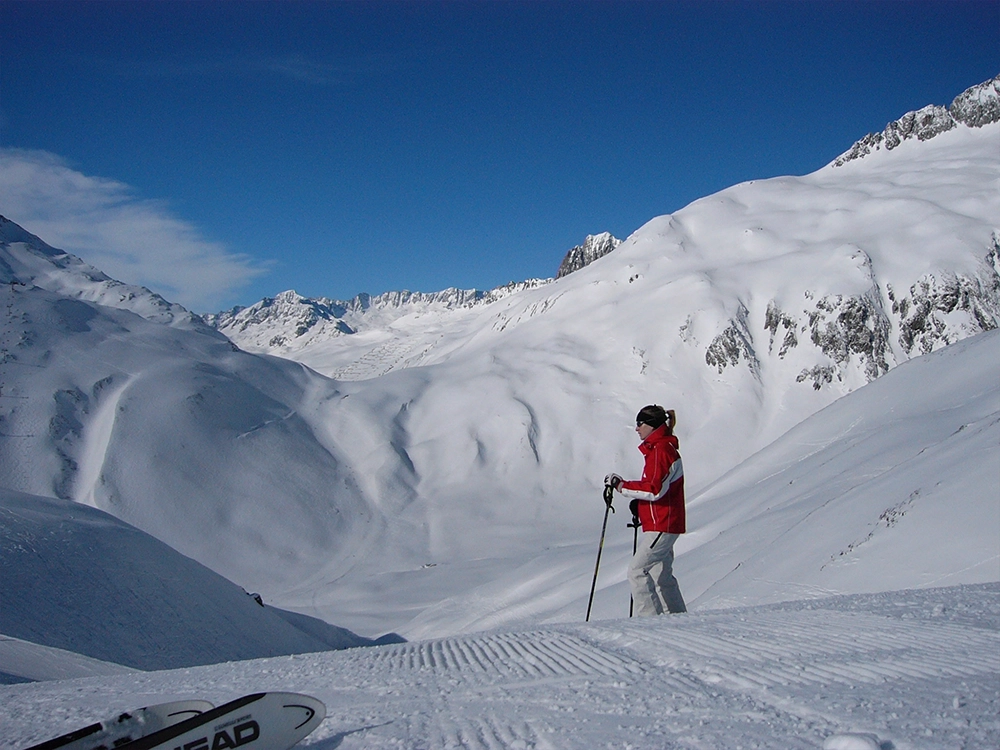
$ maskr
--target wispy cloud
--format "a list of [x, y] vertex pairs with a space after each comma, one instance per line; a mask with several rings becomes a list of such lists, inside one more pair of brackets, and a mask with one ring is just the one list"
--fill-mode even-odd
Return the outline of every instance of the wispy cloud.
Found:
[[99, 65], [111, 73], [128, 79], [141, 78], [209, 77], [223, 78], [236, 77], [264, 78], [269, 77], [320, 87], [333, 87], [357, 84], [377, 76], [403, 67], [405, 60], [401, 54], [373, 54], [338, 63], [320, 61], [296, 53], [280, 56], [249, 57], [245, 56], [216, 56], [131, 60], [126, 63], [120, 60], [96, 60], [89, 63]]
[[232, 252], [225, 245], [205, 238], [196, 226], [174, 215], [164, 202], [139, 198], [130, 186], [114, 180], [86, 175], [70, 167], [63, 159], [48, 152], [16, 149], [0, 149], [0, 213], [43, 239], [48, 244], [73, 253], [118, 280], [144, 285], [171, 300], [198, 312], [220, 310], [237, 291], [268, 271], [263, 265], [243, 254]]
[[260, 70], [293, 79], [300, 82], [321, 86], [327, 86], [336, 85], [357, 78], [359, 74], [359, 69], [351, 69], [345, 66], [339, 66], [311, 61], [301, 56], [294, 55], [281, 58], [268, 58], [253, 62], [247, 67], [255, 67]]

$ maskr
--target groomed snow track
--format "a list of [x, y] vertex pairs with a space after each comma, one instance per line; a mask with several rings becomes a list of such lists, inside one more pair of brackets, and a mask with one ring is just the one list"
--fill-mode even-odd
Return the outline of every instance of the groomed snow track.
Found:
[[855, 596], [657, 618], [556, 625], [369, 648], [225, 664], [181, 670], [0, 687], [0, 747], [17, 749], [117, 708], [154, 700], [198, 697], [219, 702], [256, 690], [292, 690], [318, 696], [329, 708], [327, 720], [302, 745], [322, 750], [361, 748], [692, 748], [821, 748], [830, 737], [860, 732], [878, 737], [882, 750], [1000, 747], [1000, 583]]

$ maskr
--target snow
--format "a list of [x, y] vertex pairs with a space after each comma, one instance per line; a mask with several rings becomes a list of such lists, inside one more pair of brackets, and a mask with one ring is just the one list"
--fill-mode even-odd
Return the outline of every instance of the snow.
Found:
[[693, 533], [683, 537], [677, 548], [683, 562], [677, 568], [696, 607], [714, 607], [781, 600], [793, 590], [806, 594], [843, 593], [997, 580], [1000, 575], [1000, 501], [995, 482], [1000, 473], [1000, 389], [994, 364], [1000, 360], [1000, 333], [991, 332], [960, 342], [930, 356], [909, 361], [804, 421], [700, 494], [688, 505]]
[[[526, 284], [481, 304], [453, 306], [442, 296], [404, 296], [368, 318], [354, 310], [358, 334], [317, 330], [300, 346], [280, 345], [296, 361], [243, 350], [188, 312], [140, 288], [124, 286], [3, 219], [0, 229], [0, 676], [0, 747], [18, 748], [137, 705], [189, 697], [222, 702], [259, 689], [316, 694], [331, 710], [306, 745], [323, 749], [361, 747], [840, 747], [919, 748], [1000, 746], [1000, 495], [1000, 383], [995, 376], [1000, 354], [1000, 123], [952, 130], [814, 173], [738, 185], [647, 223], [611, 253], [556, 281]], [[591, 622], [583, 624], [603, 510], [600, 482], [608, 471], [634, 475], [641, 465], [632, 424], [637, 408], [652, 401], [676, 409], [688, 489], [688, 533], [678, 541], [675, 570], [691, 612], [675, 617], [628, 621], [625, 570], [633, 541], [622, 506], [609, 524]], [[287, 334], [304, 301], [284, 294], [279, 315], [246, 334], [258, 342]], [[262, 594], [262, 608], [240, 588]]]
[[24, 640], [0, 635], [0, 684], [9, 684], [34, 681], [61, 680], [101, 675], [115, 675], [136, 671], [131, 668], [114, 663], [91, 658], [71, 651], [43, 646]]
[[0, 747], [18, 749], [126, 707], [197, 697], [218, 703], [258, 690], [288, 690], [316, 696], [328, 706], [327, 719], [300, 746], [320, 750], [362, 748], [734, 748], [882, 748], [937, 750], [944, 747], [996, 747], [1000, 741], [1000, 585], [988, 584], [855, 596], [644, 619], [617, 619], [482, 633], [403, 644], [239, 662], [177, 670], [0, 686]]
[[162, 669], [215, 662], [364, 645], [371, 641], [304, 617], [261, 606], [237, 586], [152, 537], [99, 510], [70, 502], [0, 490], [0, 603], [0, 673], [28, 679], [53, 679], [57, 676], [113, 673], [117, 664], [140, 669]]
[[827, 738], [823, 744], [823, 750], [880, 750], [881, 744], [877, 736], [870, 733], [844, 733]]

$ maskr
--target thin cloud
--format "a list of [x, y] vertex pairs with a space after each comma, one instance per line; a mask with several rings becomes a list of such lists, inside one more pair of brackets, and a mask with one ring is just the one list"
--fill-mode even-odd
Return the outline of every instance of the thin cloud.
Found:
[[92, 62], [113, 74], [127, 79], [144, 78], [212, 77], [220, 78], [243, 77], [261, 78], [272, 77], [318, 87], [334, 87], [356, 84], [381, 74], [403, 67], [404, 61], [402, 55], [384, 54], [362, 56], [348, 62], [334, 63], [312, 60], [299, 53], [280, 56], [248, 57], [244, 56], [138, 60], [124, 62], [120, 60], [97, 60]]
[[195, 311], [219, 311], [237, 291], [267, 272], [267, 268], [246, 255], [232, 252], [221, 243], [205, 239], [196, 226], [173, 215], [165, 202], [140, 199], [129, 185], [109, 179], [85, 175], [71, 168], [62, 158], [48, 152], [16, 149], [0, 149], [0, 213], [43, 239], [48, 244], [74, 254], [118, 280], [147, 287]]
[[329, 86], [341, 84], [358, 75], [357, 71], [348, 70], [344, 67], [310, 61], [300, 56], [291, 56], [282, 58], [269, 58], [254, 62], [254, 66], [261, 70], [290, 78], [296, 81], [319, 86]]

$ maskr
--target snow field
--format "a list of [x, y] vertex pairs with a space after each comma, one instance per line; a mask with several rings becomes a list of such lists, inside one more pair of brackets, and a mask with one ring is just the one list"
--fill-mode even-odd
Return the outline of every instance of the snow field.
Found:
[[[727, 578], [704, 599], [733, 605], [860, 589], [988, 580], [996, 545], [980, 540], [992, 519], [979, 501], [950, 516], [947, 535], [975, 528], [963, 560], [948, 547], [946, 570], [909, 573], [917, 544], [946, 544], [931, 533], [957, 489], [975, 499], [989, 474], [949, 468], [935, 447], [898, 430], [880, 448], [876, 426], [866, 443], [847, 431], [842, 437], [857, 458], [873, 445], [862, 482], [848, 487], [849, 466], [811, 448], [798, 452], [801, 472], [771, 464], [767, 475], [784, 471], [785, 492], [771, 481], [753, 497], [758, 536], [740, 528], [725, 536], [719, 519], [737, 520], [748, 503], [739, 491], [702, 503], [697, 494], [806, 418], [900, 362], [967, 337], [1000, 318], [985, 262], [997, 232], [1000, 123], [975, 130], [964, 128], [810, 175], [741, 184], [644, 225], [613, 252], [568, 276], [468, 308], [420, 301], [351, 314], [358, 334], [308, 332], [309, 347], [286, 330], [248, 330], [258, 343], [285, 336], [281, 351], [364, 380], [334, 381], [287, 360], [238, 352], [220, 334], [138, 288], [121, 286], [7, 222], [0, 226], [5, 263], [0, 294], [3, 328], [0, 466], [10, 489], [89, 503], [133, 524], [272, 603], [374, 636], [391, 631], [418, 638], [573, 618], [588, 587], [591, 561], [601, 518], [600, 481], [609, 470], [631, 475], [641, 465], [631, 424], [636, 409], [649, 402], [677, 409], [691, 511], [690, 535], [677, 550], [682, 589], [692, 601], [716, 584], [707, 570]], [[833, 520], [837, 536], [809, 527], [810, 544], [792, 545], [783, 557], [753, 549], [753, 539], [793, 539], [793, 511]], [[619, 587], [631, 540], [618, 515], [609, 531], [607, 577], [599, 593]], [[993, 439], [987, 412], [965, 417], [950, 456], [956, 466], [976, 423], [981, 446]], [[910, 480], [929, 455], [949, 477], [938, 485], [930, 469]], [[956, 273], [965, 280], [954, 298], [974, 306], [947, 309]], [[288, 319], [299, 320], [295, 295], [284, 295]], [[620, 606], [597, 601], [600, 616], [620, 615]], [[894, 312], [888, 287], [909, 308]], [[846, 550], [848, 564], [820, 566]], [[923, 385], [900, 397], [918, 404]], [[783, 513], [768, 497], [781, 496]]]
[[548, 748], [894, 748], [898, 750], [936, 750], [946, 747], [996, 747], [1000, 739], [1000, 584], [844, 597], [667, 617], [556, 625], [351, 650], [238, 662], [187, 669], [0, 687], [0, 747], [15, 749], [105, 714], [109, 708], [192, 696], [220, 702], [256, 690], [291, 690], [316, 696], [328, 704], [327, 720], [300, 746], [324, 750], [360, 748], [470, 748], [522, 750]]

